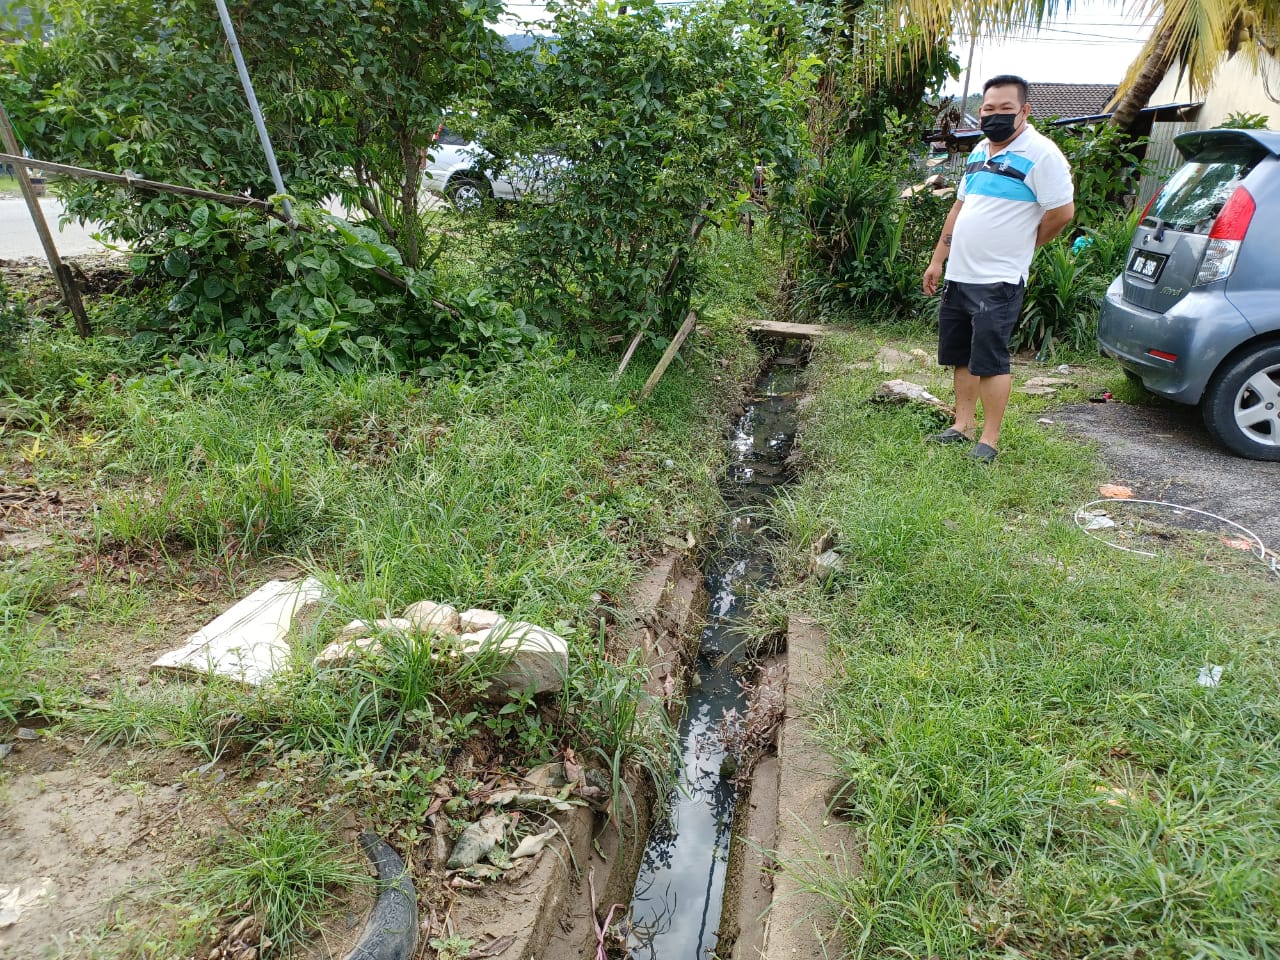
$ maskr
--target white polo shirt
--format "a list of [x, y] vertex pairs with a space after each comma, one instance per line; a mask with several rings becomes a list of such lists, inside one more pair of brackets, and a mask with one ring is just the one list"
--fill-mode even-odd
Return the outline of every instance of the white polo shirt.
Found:
[[954, 226], [951, 249], [945, 272], [946, 280], [978, 284], [1026, 281], [1044, 211], [1070, 203], [1075, 195], [1070, 168], [1058, 146], [1027, 123], [1022, 133], [992, 157], [990, 142], [984, 138], [971, 153], [956, 198], [964, 203]]

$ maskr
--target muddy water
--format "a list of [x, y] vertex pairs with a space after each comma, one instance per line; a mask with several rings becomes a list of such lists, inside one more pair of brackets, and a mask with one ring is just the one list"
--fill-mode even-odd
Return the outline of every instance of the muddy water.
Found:
[[720, 919], [736, 795], [729, 764], [717, 733], [724, 710], [744, 708], [738, 680], [745, 653], [741, 640], [752, 597], [771, 582], [764, 516], [774, 487], [786, 480], [786, 460], [794, 440], [795, 398], [799, 373], [799, 353], [787, 351], [774, 359], [757, 382], [755, 393], [731, 433], [728, 468], [721, 489], [729, 509], [704, 564], [709, 605], [685, 712], [679, 729], [681, 756], [678, 783], [669, 800], [670, 816], [655, 827], [646, 847], [631, 906], [630, 952], [634, 960], [706, 960], [714, 950]]

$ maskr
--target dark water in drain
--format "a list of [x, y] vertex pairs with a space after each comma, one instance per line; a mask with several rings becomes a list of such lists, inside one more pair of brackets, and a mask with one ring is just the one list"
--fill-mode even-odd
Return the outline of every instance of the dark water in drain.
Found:
[[710, 602], [684, 717], [680, 726], [681, 765], [677, 787], [669, 799], [670, 817], [656, 826], [648, 841], [631, 905], [631, 956], [637, 960], [704, 960], [714, 950], [721, 912], [736, 791], [721, 769], [725, 756], [716, 731], [725, 709], [743, 707], [737, 669], [743, 660], [742, 625], [750, 613], [750, 598], [771, 582], [764, 522], [773, 487], [786, 479], [785, 461], [794, 441], [794, 408], [798, 374], [797, 357], [784, 355], [771, 365], [757, 383], [756, 392], [731, 434], [729, 465], [721, 491], [730, 508], [710, 550], [704, 570]]

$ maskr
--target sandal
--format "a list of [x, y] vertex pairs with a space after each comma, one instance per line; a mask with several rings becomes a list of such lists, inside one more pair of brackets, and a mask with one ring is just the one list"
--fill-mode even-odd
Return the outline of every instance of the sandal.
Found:
[[995, 460], [998, 454], [998, 450], [983, 442], [978, 442], [968, 454], [969, 457], [976, 461], [983, 463], [990, 463]]
[[973, 442], [971, 438], [953, 427], [950, 427], [939, 433], [930, 435], [925, 438], [926, 442], [938, 444], [947, 444], [966, 443]]

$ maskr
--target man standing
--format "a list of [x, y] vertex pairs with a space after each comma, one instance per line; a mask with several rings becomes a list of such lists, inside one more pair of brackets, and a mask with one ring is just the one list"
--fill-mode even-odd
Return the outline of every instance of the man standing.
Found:
[[982, 433], [969, 455], [984, 463], [996, 459], [1001, 425], [1011, 390], [1009, 342], [1021, 308], [1029, 268], [1035, 249], [1055, 238], [1075, 215], [1070, 167], [1058, 147], [1029, 124], [1028, 83], [1017, 76], [1000, 75], [985, 82], [979, 120], [985, 137], [972, 152], [936, 249], [922, 280], [925, 294], [934, 295], [946, 270], [939, 312], [939, 364], [954, 367], [956, 423], [928, 440], [944, 444], [972, 442], [977, 431], [976, 408], [980, 399], [983, 411]]

